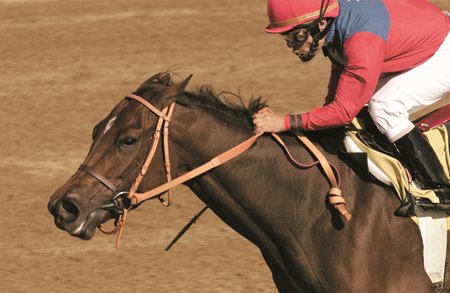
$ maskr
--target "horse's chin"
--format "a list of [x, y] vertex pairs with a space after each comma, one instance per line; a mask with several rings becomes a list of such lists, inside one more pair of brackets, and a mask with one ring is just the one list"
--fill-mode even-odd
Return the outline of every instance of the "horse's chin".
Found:
[[98, 226], [115, 217], [110, 211], [102, 210], [96, 210], [90, 214], [86, 219], [76, 230], [72, 231], [66, 231], [72, 236], [77, 237], [84, 240], [88, 240], [92, 239], [95, 235]]

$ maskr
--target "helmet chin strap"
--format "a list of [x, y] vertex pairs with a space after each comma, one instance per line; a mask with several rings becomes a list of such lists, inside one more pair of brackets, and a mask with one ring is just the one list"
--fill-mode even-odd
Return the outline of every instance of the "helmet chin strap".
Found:
[[299, 57], [303, 62], [307, 62], [311, 60], [315, 57], [316, 53], [317, 53], [319, 40], [317, 40], [313, 39], [313, 42], [310, 47], [308, 52], [299, 56]]
[[321, 31], [320, 32], [319, 24], [317, 23], [313, 24], [308, 31], [311, 35], [313, 39], [313, 41], [307, 53], [300, 56], [299, 57], [303, 62], [307, 62], [314, 58], [316, 55], [317, 51], [319, 47], [319, 41], [323, 39], [327, 34], [331, 28], [331, 24], [335, 21], [332, 18], [327, 24], [325, 28]]
[[327, 24], [325, 28], [321, 31], [319, 26], [323, 19], [324, 21], [324, 16], [328, 7], [330, 0], [322, 0], [321, 3], [319, 16], [312, 24], [307, 31], [312, 35], [313, 41], [307, 53], [299, 57], [303, 62], [307, 62], [314, 58], [317, 52], [319, 45], [319, 41], [325, 37], [329, 30], [334, 19], [330, 20]]

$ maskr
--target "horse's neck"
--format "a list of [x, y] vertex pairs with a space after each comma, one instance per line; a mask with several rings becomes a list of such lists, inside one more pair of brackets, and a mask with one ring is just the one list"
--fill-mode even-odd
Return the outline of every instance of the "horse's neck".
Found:
[[180, 106], [174, 113], [174, 122], [176, 125], [171, 131], [171, 137], [174, 141], [176, 145], [180, 146], [180, 155], [185, 162], [184, 163], [191, 169], [207, 161], [239, 144], [253, 135], [249, 126], [227, 118], [216, 118], [214, 113], [197, 108], [191, 109], [185, 109]]
[[[323, 208], [323, 197], [317, 195], [324, 195], [329, 188], [327, 181], [322, 175], [320, 170], [315, 167], [308, 170], [300, 170], [290, 163], [280, 146], [269, 136], [264, 136], [259, 139], [251, 149], [246, 151], [241, 155], [194, 181], [190, 185], [191, 189], [205, 202], [213, 208], [223, 218], [233, 215], [235, 221], [247, 221], [246, 217], [261, 218], [276, 218], [275, 225], [288, 225], [292, 220], [279, 215], [290, 210], [297, 210], [301, 201], [301, 207], [308, 211], [320, 213], [319, 208]], [[244, 141], [253, 135], [246, 127], [240, 127], [223, 119], [219, 119], [210, 114], [197, 111], [195, 119], [191, 117], [183, 124], [191, 126], [181, 132], [179, 145], [183, 145], [182, 160], [187, 160], [186, 164], [191, 169], [204, 163]], [[307, 150], [291, 137], [284, 137], [295, 157], [300, 161], [309, 163], [313, 161]], [[294, 217], [301, 222], [303, 217], [310, 218], [306, 213], [300, 213]], [[248, 214], [238, 214], [237, 210], [246, 210]]]

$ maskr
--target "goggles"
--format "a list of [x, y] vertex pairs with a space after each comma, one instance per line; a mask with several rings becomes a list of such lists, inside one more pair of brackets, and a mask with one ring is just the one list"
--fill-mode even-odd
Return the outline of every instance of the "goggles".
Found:
[[300, 29], [299, 29], [291, 31], [284, 33], [281, 34], [287, 42], [292, 44], [295, 45], [301, 45], [306, 41], [308, 36], [308, 32], [303, 28], [302, 28]]

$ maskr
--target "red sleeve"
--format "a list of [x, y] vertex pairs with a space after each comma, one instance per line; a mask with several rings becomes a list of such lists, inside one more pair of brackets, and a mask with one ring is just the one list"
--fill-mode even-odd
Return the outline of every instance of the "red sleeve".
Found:
[[375, 90], [381, 71], [381, 67], [383, 62], [385, 49], [385, 41], [379, 37], [369, 32], [359, 32], [350, 37], [344, 44], [344, 53], [347, 60], [344, 70], [340, 76], [336, 91], [335, 98], [332, 102], [302, 115], [302, 127], [306, 130], [317, 130], [341, 126], [350, 123], [356, 115], [371, 98]]
[[328, 104], [334, 100], [340, 76], [344, 68], [343, 66], [335, 63], [332, 63], [331, 68], [331, 72], [329, 81], [328, 86], [328, 90], [327, 95], [325, 98], [325, 105]]

